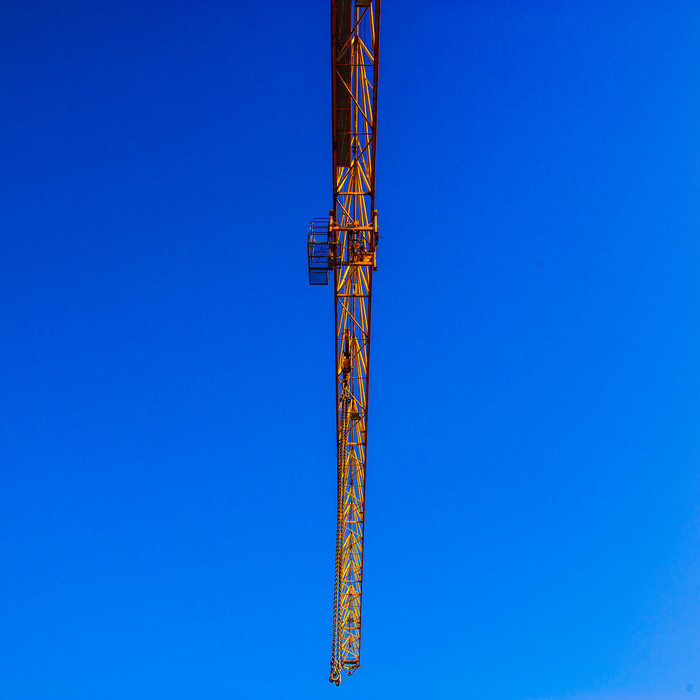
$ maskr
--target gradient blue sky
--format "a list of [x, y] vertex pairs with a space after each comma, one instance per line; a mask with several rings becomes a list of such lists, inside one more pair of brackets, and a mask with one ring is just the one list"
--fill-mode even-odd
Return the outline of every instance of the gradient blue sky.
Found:
[[382, 15], [377, 196], [382, 237], [375, 283], [362, 669], [338, 689], [328, 684], [335, 512], [332, 289], [307, 286], [306, 222], [331, 206], [329, 12], [328, 2], [3, 2], [0, 38], [2, 168], [0, 174], [0, 699], [73, 700], [274, 698], [687, 699], [700, 695], [700, 59], [700, 4], [694, 1], [385, 2]]

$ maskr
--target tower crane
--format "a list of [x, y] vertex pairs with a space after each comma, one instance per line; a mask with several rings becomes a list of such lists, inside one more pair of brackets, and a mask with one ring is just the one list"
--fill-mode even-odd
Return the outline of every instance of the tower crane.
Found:
[[307, 241], [310, 284], [327, 284], [332, 279], [335, 301], [335, 367], [337, 440], [337, 517], [330, 682], [340, 685], [342, 671], [350, 675], [360, 667], [360, 649], [369, 383], [372, 276], [375, 270], [378, 234], [375, 204], [375, 172], [378, 77], [380, 0], [331, 0], [331, 27], [333, 204], [328, 217], [311, 220]]

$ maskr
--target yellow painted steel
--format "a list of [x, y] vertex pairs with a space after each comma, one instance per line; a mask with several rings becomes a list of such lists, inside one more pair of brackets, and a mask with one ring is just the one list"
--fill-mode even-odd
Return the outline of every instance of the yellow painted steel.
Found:
[[333, 82], [334, 205], [331, 211], [330, 236], [335, 246], [334, 277], [335, 305], [338, 507], [332, 655], [330, 681], [340, 685], [341, 670], [350, 676], [360, 665], [360, 639], [361, 629], [369, 379], [372, 276], [376, 268], [377, 214], [374, 208], [378, 55], [379, 47], [379, 0], [332, 0], [331, 7]]

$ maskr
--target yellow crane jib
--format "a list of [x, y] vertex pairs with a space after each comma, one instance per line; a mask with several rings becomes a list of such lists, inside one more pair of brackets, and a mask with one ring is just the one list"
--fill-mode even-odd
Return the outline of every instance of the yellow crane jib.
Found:
[[308, 264], [310, 284], [327, 284], [332, 278], [335, 299], [337, 458], [337, 519], [331, 666], [330, 681], [340, 685], [341, 670], [350, 676], [360, 665], [360, 647], [368, 409], [372, 276], [376, 268], [378, 234], [375, 204], [375, 172], [380, 0], [331, 0], [333, 204], [328, 217], [311, 220], [308, 234]]

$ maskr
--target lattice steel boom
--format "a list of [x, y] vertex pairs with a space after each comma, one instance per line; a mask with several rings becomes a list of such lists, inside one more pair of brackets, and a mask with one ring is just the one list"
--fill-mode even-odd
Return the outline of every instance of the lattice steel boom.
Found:
[[327, 284], [332, 271], [335, 296], [337, 458], [338, 502], [332, 650], [330, 681], [340, 685], [341, 670], [350, 676], [360, 665], [360, 647], [369, 381], [372, 274], [376, 270], [377, 214], [375, 207], [375, 169], [380, 0], [331, 0], [332, 109], [333, 125], [333, 205], [328, 218], [313, 220], [310, 225], [308, 243], [310, 284]]

